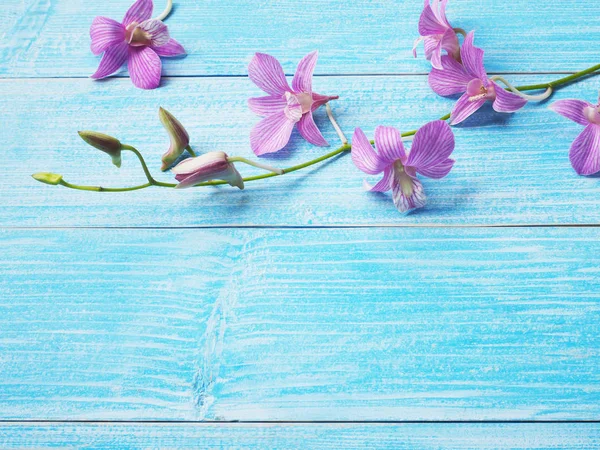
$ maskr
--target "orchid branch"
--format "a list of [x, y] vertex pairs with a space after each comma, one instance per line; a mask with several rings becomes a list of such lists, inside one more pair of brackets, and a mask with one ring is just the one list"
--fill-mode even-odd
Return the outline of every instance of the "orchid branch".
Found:
[[552, 95], [553, 91], [552, 87], [548, 86], [546, 90], [543, 94], [535, 95], [531, 95], [525, 94], [516, 88], [502, 76], [497, 75], [489, 78], [494, 81], [499, 81], [503, 83], [510, 91], [523, 98], [529, 101], [542, 101], [548, 99]]
[[165, 9], [160, 15], [155, 18], [155, 20], [162, 21], [163, 21], [168, 17], [172, 10], [173, 3], [172, 0], [167, 0], [167, 4]]
[[331, 123], [339, 137], [343, 146], [348, 143], [348, 140], [339, 126], [334, 116], [331, 108], [328, 101], [325, 105], [326, 111], [329, 119]]

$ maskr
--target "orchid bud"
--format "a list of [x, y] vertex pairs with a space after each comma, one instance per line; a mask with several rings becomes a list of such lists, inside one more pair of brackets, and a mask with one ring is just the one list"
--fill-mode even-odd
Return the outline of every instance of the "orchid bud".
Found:
[[169, 135], [171, 141], [169, 150], [163, 155], [162, 160], [163, 163], [161, 169], [163, 171], [167, 170], [183, 153], [189, 145], [189, 135], [181, 123], [170, 113], [161, 107], [159, 111], [159, 118]]
[[112, 136], [92, 131], [80, 131], [79, 134], [82, 139], [88, 144], [106, 153], [111, 156], [113, 164], [117, 167], [121, 167], [121, 155], [122, 145], [120, 141]]
[[58, 185], [62, 181], [63, 177], [62, 175], [54, 173], [40, 172], [41, 173], [36, 173], [32, 175], [33, 178], [38, 181], [46, 184], [53, 185]]
[[187, 159], [180, 163], [171, 170], [176, 175], [176, 179], [180, 183], [175, 187], [179, 189], [191, 187], [199, 183], [214, 180], [222, 180], [233, 186], [244, 189], [244, 183], [242, 178], [233, 163], [229, 162], [227, 154], [219, 151], [207, 153], [197, 157]]

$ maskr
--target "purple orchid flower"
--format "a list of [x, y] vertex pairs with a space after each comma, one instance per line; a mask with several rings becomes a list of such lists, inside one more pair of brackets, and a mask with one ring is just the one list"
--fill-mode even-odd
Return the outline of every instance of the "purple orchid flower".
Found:
[[179, 43], [170, 37], [167, 27], [161, 20], [151, 19], [153, 8], [153, 0], [137, 0], [130, 8], [121, 23], [107, 17], [95, 17], [90, 30], [92, 52], [96, 55], [104, 53], [98, 69], [90, 78], [97, 79], [104, 78], [116, 72], [127, 61], [130, 75], [133, 83], [136, 87], [144, 89], [153, 89], [158, 87], [160, 83], [162, 66], [160, 57], [171, 57], [184, 55], [185, 51]]
[[466, 37], [460, 51], [462, 60], [461, 64], [449, 56], [441, 56], [443, 70], [433, 68], [429, 75], [429, 83], [434, 92], [443, 96], [458, 94], [463, 94], [453, 108], [451, 115], [451, 124], [455, 125], [461, 123], [482, 107], [488, 100], [493, 102], [493, 109], [498, 112], [509, 113], [517, 111], [526, 104], [527, 100], [498, 86], [493, 80], [488, 77], [483, 64], [484, 50], [473, 46], [474, 32], [469, 32]]
[[591, 175], [600, 172], [600, 98], [597, 105], [593, 105], [585, 101], [573, 99], [565, 99], [553, 103], [549, 108], [557, 113], [585, 127], [573, 142], [570, 148], [569, 156], [572, 166], [579, 175]]
[[338, 96], [325, 96], [312, 92], [312, 78], [318, 57], [318, 52], [314, 51], [303, 58], [299, 63], [290, 88], [288, 84], [282, 67], [276, 58], [266, 54], [256, 53], [249, 66], [249, 77], [255, 84], [269, 95], [264, 97], [250, 98], [248, 102], [250, 109], [257, 114], [266, 117], [253, 128], [250, 138], [252, 151], [258, 156], [279, 151], [287, 145], [295, 124], [304, 139], [317, 146], [329, 146], [314, 121], [313, 113], [316, 109], [330, 101], [338, 98]]
[[371, 186], [364, 182], [367, 189], [374, 192], [386, 192], [392, 190], [394, 203], [399, 211], [405, 213], [424, 206], [426, 202], [426, 197], [422, 185], [416, 176], [417, 173], [430, 178], [439, 179], [445, 177], [450, 171], [455, 161], [449, 158], [455, 147], [454, 136], [450, 127], [446, 122], [439, 120], [428, 123], [418, 130], [414, 137], [410, 152], [407, 157], [400, 132], [392, 127], [378, 126], [375, 131], [375, 143], [378, 153], [373, 148], [368, 139], [360, 128], [356, 129], [353, 136], [351, 156], [354, 163], [360, 170], [368, 174], [373, 175], [383, 172], [383, 177], [375, 186]]
[[455, 31], [449, 23], [446, 17], [445, 11], [448, 0], [433, 0], [432, 5], [429, 0], [424, 0], [424, 8], [419, 20], [419, 32], [420, 36], [415, 42], [413, 48], [413, 57], [417, 57], [416, 49], [420, 41], [424, 41], [426, 59], [431, 61], [433, 67], [442, 70], [442, 50], [446, 50], [449, 56], [460, 62], [460, 45]]

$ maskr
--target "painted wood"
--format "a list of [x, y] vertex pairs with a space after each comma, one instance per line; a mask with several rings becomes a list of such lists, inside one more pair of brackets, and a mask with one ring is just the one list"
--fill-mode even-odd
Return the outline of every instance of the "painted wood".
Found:
[[179, 448], [242, 449], [267, 448], [272, 450], [293, 448], [312, 449], [408, 449], [434, 450], [447, 449], [552, 449], [591, 450], [600, 448], [600, 426], [596, 424], [368, 424], [200, 424], [67, 424], [0, 424], [0, 444], [4, 449], [52, 447], [97, 449], [112, 448]]
[[[176, 0], [174, 13], [167, 21], [173, 36], [182, 42], [189, 54], [187, 58], [164, 62], [165, 73], [172, 75], [245, 75], [251, 55], [257, 51], [273, 53], [284, 62], [289, 71], [305, 53], [317, 49], [323, 52], [318, 74], [416, 73], [430, 70], [425, 59], [414, 61], [411, 49], [418, 34], [417, 27], [422, 1], [402, 0], [285, 0], [258, 3], [254, 0], [204, 0]], [[529, 72], [566, 70], [575, 72], [598, 62], [596, 19], [600, 14], [600, 3], [587, 1], [557, 0], [550, 2], [533, 2], [529, 0], [515, 0], [508, 5], [500, 0], [462, 0], [449, 3], [448, 16], [453, 26], [477, 30], [477, 43], [487, 51], [487, 66], [490, 71]], [[94, 17], [100, 15], [121, 19], [132, 0], [104, 2], [88, 2], [80, 0], [24, 0], [7, 2], [1, 17], [8, 19], [0, 25], [0, 77], [25, 77], [88, 76], [94, 72], [100, 59], [89, 51], [89, 27]], [[162, 10], [164, 2], [156, 0], [156, 10]]]
[[[4, 171], [0, 181], [0, 223], [6, 226], [198, 226], [264, 225], [273, 226], [470, 224], [600, 224], [600, 179], [576, 176], [568, 161], [568, 148], [582, 128], [547, 109], [547, 104], [529, 105], [515, 115], [497, 114], [488, 107], [464, 126], [456, 127], [456, 167], [445, 180], [423, 180], [429, 202], [426, 208], [406, 217], [396, 211], [389, 194], [374, 194], [363, 191], [363, 173], [354, 167], [348, 154], [321, 165], [279, 178], [248, 183], [245, 192], [227, 187], [178, 191], [156, 188], [143, 191], [115, 194], [82, 192], [44, 185], [29, 178], [36, 171], [55, 171], [73, 183], [129, 186], [146, 181], [134, 155], [126, 153], [122, 169], [116, 169], [106, 155], [84, 144], [75, 131], [82, 129], [93, 129], [115, 135], [124, 142], [138, 146], [147, 157], [153, 173], [160, 174], [160, 157], [168, 147], [168, 139], [156, 115], [160, 104], [172, 111], [189, 128], [196, 151], [224, 150], [232, 155], [253, 156], [249, 146], [249, 132], [258, 119], [247, 107], [246, 98], [260, 93], [246, 78], [179, 79], [159, 90], [147, 93], [136, 89], [126, 80], [117, 80], [110, 88], [85, 80], [5, 80], [2, 100], [0, 138], [4, 145]], [[339, 93], [343, 98], [333, 105], [342, 127], [350, 137], [355, 126], [361, 126], [370, 136], [378, 124], [392, 125], [408, 131], [448, 112], [454, 101], [434, 95], [423, 76], [318, 78], [315, 88], [325, 93]], [[287, 167], [319, 156], [330, 150], [311, 146], [295, 134], [288, 149], [264, 160], [273, 165]], [[598, 79], [590, 79], [559, 92], [554, 99], [572, 97], [596, 100]], [[317, 111], [317, 121], [334, 147], [339, 142], [323, 111]], [[515, 82], [530, 83], [553, 79], [552, 75], [513, 77]], [[246, 176], [263, 172], [240, 165], [240, 169]], [[173, 181], [168, 173], [159, 179]]]
[[600, 304], [600, 228], [373, 228], [353, 229], [223, 230], [158, 230], [138, 229], [2, 230], [0, 236], [0, 419], [175, 420], [600, 420], [599, 368]]

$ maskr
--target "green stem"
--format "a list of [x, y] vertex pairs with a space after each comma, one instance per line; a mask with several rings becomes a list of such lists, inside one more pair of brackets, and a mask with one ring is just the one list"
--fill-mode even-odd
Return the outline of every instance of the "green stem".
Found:
[[[61, 179], [60, 184], [68, 188], [80, 190], [102, 192], [122, 192], [138, 190], [153, 186], [173, 188], [177, 184], [159, 182], [153, 178], [140, 152], [132, 146], [123, 145], [122, 149], [131, 151], [136, 154], [141, 164], [148, 181], [146, 184], [125, 188], [107, 188], [96, 186], [84, 186], [71, 184]], [[306, 168], [319, 163], [343, 153], [351, 150], [351, 144], [345, 143], [339, 148], [312, 160], [281, 170], [281, 174], [273, 172], [265, 174], [243, 178], [244, 182], [255, 181], [280, 176]], [[522, 91], [546, 89], [550, 88], [555, 89], [587, 75], [593, 74], [600, 69], [600, 63], [587, 69], [559, 79], [551, 82], [531, 85], [519, 86], [515, 88]], [[196, 185], [197, 187], [206, 186], [214, 186], [228, 184], [227, 182], [218, 180], [201, 183]], [[418, 130], [413, 130], [402, 133], [402, 137], [407, 137], [415, 135]], [[247, 162], [246, 158], [230, 158], [231, 161]], [[439, 119], [444, 121], [449, 119], [452, 114], [446, 114]], [[193, 157], [195, 154], [189, 145], [186, 149]]]
[[124, 188], [108, 188], [97, 186], [93, 186], [77, 185], [69, 183], [63, 180], [61, 180], [59, 184], [71, 189], [87, 191], [102, 192], [122, 192], [133, 191], [143, 189], [153, 185], [150, 183], [146, 183], [142, 185]]
[[192, 157], [196, 157], [197, 156], [196, 154], [190, 145], [189, 144], [186, 148], [186, 149], [188, 152]]

